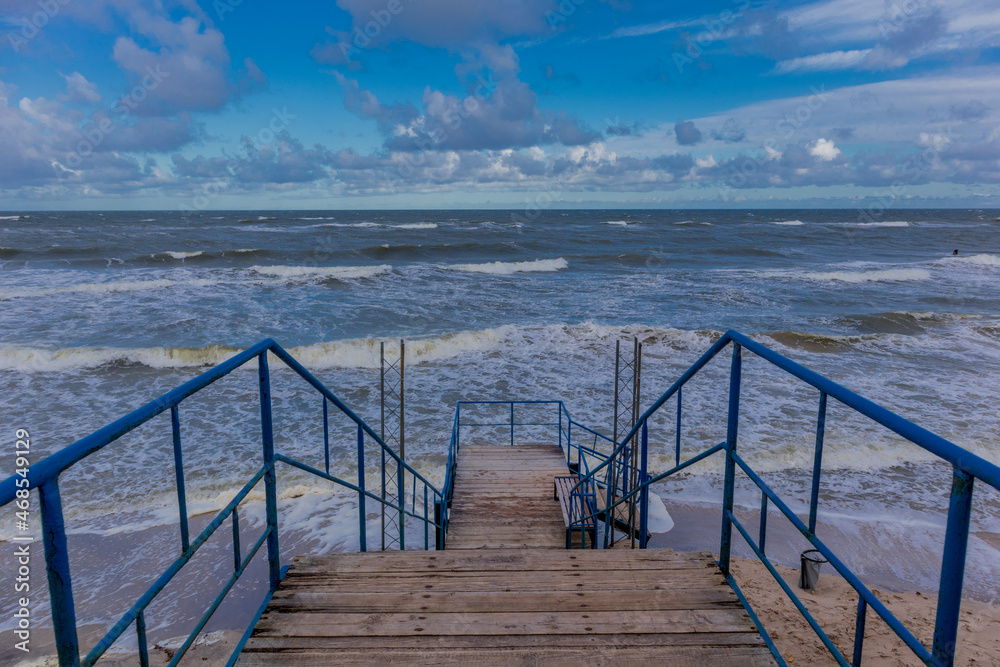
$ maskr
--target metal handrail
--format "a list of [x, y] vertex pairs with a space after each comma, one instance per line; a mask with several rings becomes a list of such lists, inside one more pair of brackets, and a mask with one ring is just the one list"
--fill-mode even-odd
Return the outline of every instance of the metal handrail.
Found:
[[[366, 551], [366, 497], [424, 523], [424, 548], [429, 549], [429, 526], [434, 525], [439, 545], [446, 525], [437, 513], [444, 494], [394, 452], [372, 428], [276, 342], [267, 338], [169, 392], [28, 468], [0, 482], [0, 507], [14, 501], [19, 492], [38, 489], [46, 564], [56, 645], [60, 666], [93, 665], [130, 626], [135, 624], [139, 646], [139, 662], [144, 667], [149, 663], [144, 610], [228, 517], [233, 521], [234, 573], [170, 661], [171, 666], [178, 663], [261, 547], [267, 543], [270, 585], [262, 605], [227, 663], [233, 665], [285, 573], [280, 564], [276, 487], [276, 462], [281, 462], [359, 493], [359, 547]], [[62, 503], [58, 486], [58, 477], [70, 467], [169, 409], [171, 413], [180, 528], [181, 554], [81, 661]], [[182, 401], [254, 359], [258, 359], [263, 466], [192, 542], [189, 537], [186, 495], [183, 471], [179, 408]], [[267, 356], [271, 352], [323, 396], [323, 407], [325, 472], [274, 451], [270, 380]], [[332, 404], [357, 425], [358, 483], [353, 484], [330, 474], [328, 405]], [[380, 449], [382, 466], [388, 460], [397, 466], [399, 475], [409, 474], [413, 479], [413, 497], [409, 504], [404, 496], [388, 499], [365, 489], [365, 436], [375, 441]], [[265, 484], [266, 527], [245, 556], [241, 556], [238, 505], [262, 479]], [[423, 484], [423, 513], [417, 511], [416, 482]], [[404, 521], [400, 521], [400, 548], [403, 548]], [[431, 501], [435, 509], [433, 520], [428, 513]]]
[[[639, 484], [612, 503], [609, 480], [608, 504], [603, 510], [607, 537], [612, 509], [640, 494], [641, 549], [646, 547], [646, 522], [648, 518], [648, 487], [716, 453], [724, 452], [726, 457], [719, 567], [754, 621], [779, 664], [786, 664], [734, 579], [730, 567], [732, 529], [733, 525], [781, 586], [837, 662], [842, 665], [860, 665], [867, 611], [870, 606], [917, 657], [929, 665], [954, 665], [958, 622], [971, 514], [972, 491], [975, 478], [1000, 490], [1000, 467], [919, 426], [735, 331], [727, 331], [646, 411], [605, 460], [582, 476], [574, 490], [596, 480], [603, 469], [609, 478], [613, 463], [640, 433], [641, 471]], [[827, 402], [831, 397], [954, 466], [933, 641], [930, 651], [899, 621], [816, 535], [816, 530]], [[737, 452], [737, 444], [743, 348], [819, 390], [819, 400], [808, 524], [802, 521]], [[768, 503], [772, 503], [854, 588], [859, 596], [855, 625], [855, 643], [851, 662], [839, 651], [765, 555]], [[683, 386], [728, 345], [733, 345], [729, 387], [729, 404], [726, 440], [680, 463], [681, 394]], [[674, 395], [678, 395], [676, 451], [677, 466], [653, 477], [646, 473], [649, 419]], [[740, 470], [761, 490], [761, 517], [758, 541], [754, 540], [733, 512], [736, 469]], [[596, 511], [584, 519], [597, 517]]]

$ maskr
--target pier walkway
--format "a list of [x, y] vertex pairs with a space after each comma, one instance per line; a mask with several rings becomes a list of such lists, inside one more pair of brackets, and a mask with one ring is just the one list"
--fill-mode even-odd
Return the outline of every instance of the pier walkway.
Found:
[[709, 552], [681, 553], [670, 550], [565, 549], [565, 528], [558, 500], [553, 500], [553, 477], [569, 473], [559, 446], [463, 446], [459, 456], [446, 550], [341, 554], [296, 558], [245, 646], [238, 665], [418, 664], [423, 665], [584, 665], [637, 664], [664, 665], [772, 665], [776, 662]]

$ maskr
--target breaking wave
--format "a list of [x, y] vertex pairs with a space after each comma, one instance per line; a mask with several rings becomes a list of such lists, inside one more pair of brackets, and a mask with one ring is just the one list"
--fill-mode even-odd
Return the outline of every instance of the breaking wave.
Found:
[[459, 271], [500, 275], [510, 275], [523, 272], [555, 272], [567, 268], [569, 264], [563, 257], [554, 259], [544, 259], [532, 261], [516, 262], [502, 262], [498, 261], [490, 263], [453, 265], [445, 268]]

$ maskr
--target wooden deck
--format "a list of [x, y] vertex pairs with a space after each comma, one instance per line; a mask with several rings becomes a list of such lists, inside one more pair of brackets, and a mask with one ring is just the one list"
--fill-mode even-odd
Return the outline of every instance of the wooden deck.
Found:
[[774, 665], [773, 659], [748, 616], [708, 553], [680, 553], [669, 550], [565, 550], [565, 529], [558, 501], [553, 499], [553, 477], [568, 472], [557, 447], [462, 447], [446, 551], [345, 554], [296, 558], [247, 644], [239, 665], [411, 664], [416, 665], [620, 665]]

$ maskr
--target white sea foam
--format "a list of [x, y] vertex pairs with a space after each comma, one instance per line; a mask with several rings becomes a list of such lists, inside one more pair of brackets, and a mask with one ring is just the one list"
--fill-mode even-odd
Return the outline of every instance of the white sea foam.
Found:
[[241, 249], [236, 249], [225, 252], [240, 253], [251, 253], [262, 252], [262, 249], [243, 248]]
[[712, 223], [704, 221], [685, 220], [683, 221], [677, 221], [672, 224], [679, 225], [695, 225], [708, 226], [712, 226]]
[[987, 254], [979, 254], [967, 256], [947, 256], [938, 261], [941, 263], [950, 263], [957, 262], [967, 264], [972, 264], [986, 266], [1000, 266], [1000, 256]]
[[633, 223], [625, 220], [611, 220], [609, 221], [604, 221], [603, 225], [604, 224], [615, 226], [629, 226]]
[[568, 267], [568, 263], [563, 257], [554, 259], [544, 259], [532, 261], [516, 262], [502, 262], [498, 261], [490, 263], [453, 265], [446, 267], [452, 270], [499, 275], [510, 275], [523, 272], [555, 272]]
[[410, 229], [414, 230], [427, 229], [435, 229], [439, 226], [435, 223], [408, 223], [404, 224], [392, 225], [392, 227], [399, 229]]
[[316, 227], [330, 227], [363, 228], [376, 228], [381, 226], [380, 224], [368, 221], [369, 222], [351, 223], [323, 223], [314, 226]]
[[0, 220], [20, 220], [22, 216], [16, 215], [14, 216], [0, 216]]
[[179, 259], [181, 260], [199, 256], [205, 253], [202, 251], [166, 251], [166, 252], [154, 254], [153, 257], [159, 257], [165, 255], [175, 259]]
[[920, 281], [930, 279], [931, 275], [928, 271], [921, 269], [889, 269], [885, 270], [860, 271], [854, 272], [850, 271], [816, 272], [799, 274], [799, 277], [811, 280], [853, 283]]
[[786, 221], [772, 221], [771, 224], [779, 225], [792, 226], [798, 226], [806, 224], [800, 220], [788, 220]]
[[256, 266], [250, 267], [250, 271], [264, 276], [295, 281], [324, 280], [346, 280], [368, 278], [391, 272], [392, 268], [390, 265], [362, 266], [314, 267], [303, 266]]
[[852, 226], [865, 227], [906, 227], [910, 226], [908, 221], [877, 221], [879, 222], [856, 223], [847, 223]]
[[5, 289], [0, 290], [0, 300], [19, 298], [46, 296], [57, 294], [81, 292], [99, 294], [106, 293], [125, 292], [158, 289], [182, 285], [199, 287], [213, 285], [218, 281], [205, 279], [179, 281], [167, 279], [148, 280], [77, 284], [57, 287], [39, 288]]

